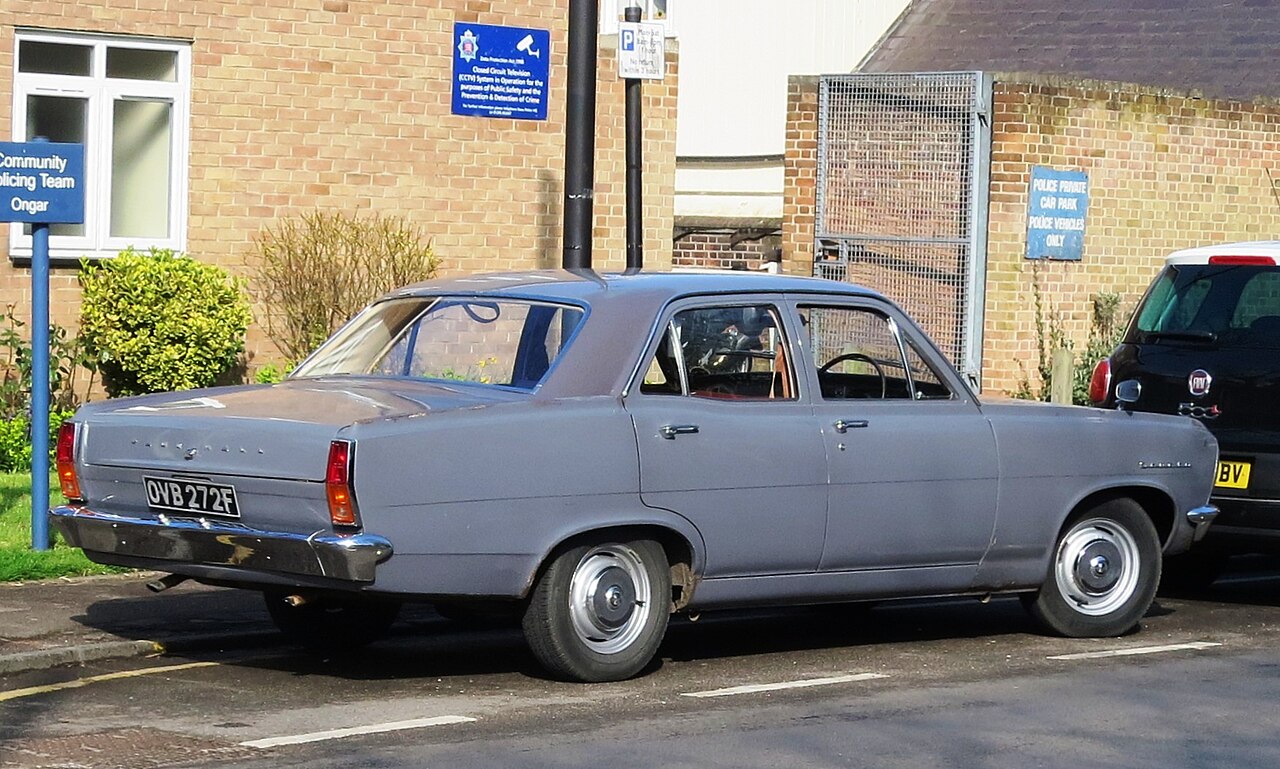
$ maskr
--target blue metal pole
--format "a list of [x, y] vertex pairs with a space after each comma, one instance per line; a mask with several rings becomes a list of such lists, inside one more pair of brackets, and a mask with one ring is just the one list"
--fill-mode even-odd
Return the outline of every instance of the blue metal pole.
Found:
[[31, 432], [32, 448], [31, 480], [32, 518], [32, 546], [37, 552], [49, 549], [48, 519], [49, 503], [49, 230], [49, 224], [37, 223], [32, 226], [33, 242], [32, 263], [32, 360]]

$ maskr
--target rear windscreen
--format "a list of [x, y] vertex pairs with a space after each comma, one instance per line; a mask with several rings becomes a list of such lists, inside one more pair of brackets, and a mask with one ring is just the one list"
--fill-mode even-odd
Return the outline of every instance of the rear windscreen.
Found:
[[1180, 342], [1262, 348], [1280, 348], [1280, 267], [1267, 267], [1232, 265], [1168, 265], [1156, 279], [1139, 308], [1126, 340], [1131, 343]]

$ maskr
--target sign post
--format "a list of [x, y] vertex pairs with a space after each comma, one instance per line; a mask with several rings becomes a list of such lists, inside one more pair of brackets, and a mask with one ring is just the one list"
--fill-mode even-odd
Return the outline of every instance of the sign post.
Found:
[[31, 478], [32, 518], [32, 547], [36, 550], [48, 550], [49, 471], [49, 225], [53, 223], [82, 223], [84, 219], [84, 147], [79, 144], [51, 143], [38, 137], [29, 143], [0, 143], [0, 221], [30, 223], [32, 227], [32, 314], [31, 431], [32, 449]]
[[642, 108], [642, 80], [647, 79], [663, 79], [665, 72], [664, 54], [665, 50], [664, 28], [661, 23], [641, 23], [641, 9], [637, 4], [639, 0], [632, 0], [625, 10], [624, 21], [619, 24], [618, 70], [625, 83], [626, 206], [626, 266], [628, 270], [639, 270], [643, 265], [642, 145], [643, 131]]

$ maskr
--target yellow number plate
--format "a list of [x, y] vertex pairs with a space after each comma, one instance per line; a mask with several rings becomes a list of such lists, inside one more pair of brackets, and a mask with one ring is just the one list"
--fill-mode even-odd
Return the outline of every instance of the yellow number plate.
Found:
[[1251, 466], [1250, 462], [1232, 461], [1219, 461], [1215, 482], [1215, 486], [1221, 488], [1248, 489]]

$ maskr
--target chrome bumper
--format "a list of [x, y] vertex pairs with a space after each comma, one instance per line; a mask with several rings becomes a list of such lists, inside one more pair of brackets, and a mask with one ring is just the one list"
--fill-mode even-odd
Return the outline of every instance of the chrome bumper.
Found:
[[393, 551], [391, 543], [382, 536], [362, 533], [345, 536], [322, 531], [308, 535], [257, 530], [236, 523], [184, 517], [131, 518], [95, 512], [87, 508], [62, 506], [50, 510], [50, 521], [71, 545], [90, 552], [174, 562], [229, 567], [282, 574], [329, 578], [365, 583], [373, 583], [377, 565], [390, 557]]
[[1204, 537], [1208, 530], [1209, 526], [1219, 514], [1219, 508], [1211, 504], [1195, 508], [1187, 512], [1187, 519], [1192, 525], [1194, 530], [1192, 542], [1200, 541]]

